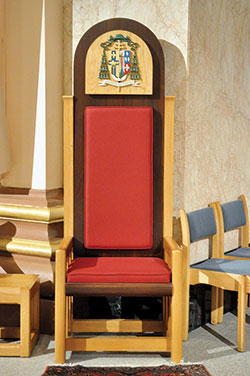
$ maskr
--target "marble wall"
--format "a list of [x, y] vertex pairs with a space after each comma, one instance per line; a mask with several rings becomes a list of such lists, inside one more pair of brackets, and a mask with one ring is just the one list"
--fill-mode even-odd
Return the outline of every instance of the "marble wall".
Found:
[[[91, 26], [107, 18], [118, 17], [131, 18], [144, 24], [154, 32], [161, 42], [165, 57], [166, 73], [166, 95], [176, 95], [175, 126], [174, 204], [174, 236], [180, 241], [179, 218], [179, 209], [184, 208], [188, 211], [205, 207], [211, 201], [217, 200], [224, 202], [236, 199], [242, 192], [250, 203], [250, 172], [248, 168], [250, 157], [249, 149], [250, 143], [250, 116], [249, 95], [250, 83], [249, 66], [250, 62], [249, 37], [250, 33], [249, 10], [250, 4], [248, 0], [137, 0], [64, 0], [64, 88], [65, 94], [72, 94], [72, 56], [81, 37]], [[194, 252], [191, 261], [195, 262], [207, 256], [207, 244], [200, 247], [194, 246]], [[226, 239], [227, 248], [236, 247], [237, 234], [230, 234]]]
[[[241, 194], [245, 194], [250, 205], [250, 151], [250, 48], [250, 24], [249, 20], [250, 10], [250, 4], [248, 0], [191, 0], [189, 6], [188, 73], [185, 130], [185, 151], [182, 156], [185, 162], [184, 175], [184, 207], [188, 210], [206, 206], [208, 202], [217, 200], [223, 202], [234, 200]], [[231, 249], [237, 247], [237, 234], [231, 233], [226, 235], [226, 248]], [[197, 248], [194, 257], [194, 262], [203, 257], [201, 249]]]
[[79, 41], [83, 34], [91, 27], [95, 24], [106, 19], [117, 17], [130, 18], [142, 23], [152, 30], [156, 34], [158, 38], [167, 41], [180, 50], [180, 53], [186, 62], [187, 56], [187, 39], [188, 17], [188, 0], [156, 0], [158, 1], [150, 0], [90, 0], [64, 0], [64, 33], [65, 43], [64, 47], [65, 55], [65, 93], [70, 94], [72, 90], [72, 80], [71, 76], [72, 70], [72, 57]]

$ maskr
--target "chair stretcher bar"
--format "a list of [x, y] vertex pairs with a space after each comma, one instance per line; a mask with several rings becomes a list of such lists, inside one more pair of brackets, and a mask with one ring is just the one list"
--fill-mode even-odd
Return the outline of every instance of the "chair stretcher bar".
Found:
[[161, 283], [157, 284], [143, 283], [115, 283], [117, 284], [109, 283], [84, 283], [86, 284], [78, 283], [66, 283], [66, 295], [69, 296], [73, 295], [76, 296], [140, 296], [153, 296], [157, 297], [166, 296], [172, 296], [172, 283]]

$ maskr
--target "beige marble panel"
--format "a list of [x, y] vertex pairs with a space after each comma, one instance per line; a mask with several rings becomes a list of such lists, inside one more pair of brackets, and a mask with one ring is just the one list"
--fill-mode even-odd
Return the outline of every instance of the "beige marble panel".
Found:
[[72, 0], [64, 0], [63, 3], [63, 23], [64, 45], [64, 95], [72, 95], [72, 61], [73, 57], [72, 47], [73, 43], [72, 36]]
[[151, 0], [94, 0], [73, 0], [73, 52], [79, 40], [84, 32], [96, 23], [109, 18], [117, 17], [130, 18], [142, 23], [153, 31], [158, 37], [173, 43], [181, 50], [183, 55], [186, 56], [187, 26], [187, 11], [188, 1], [184, 0], [157, 0], [159, 1]]
[[[187, 38], [188, 16], [188, 0], [160, 0], [156, 1], [152, 0], [94, 0], [64, 0], [65, 27], [64, 34], [65, 41], [64, 52], [65, 71], [66, 75], [64, 87], [65, 93], [69, 94], [72, 86], [72, 80], [71, 83], [69, 73], [72, 72], [72, 56], [81, 37], [87, 30], [95, 24], [106, 19], [117, 17], [130, 18], [142, 23], [153, 31], [159, 39], [165, 40], [176, 46], [180, 50], [186, 62], [187, 56]], [[69, 40], [72, 33], [72, 44]], [[70, 24], [70, 16], [72, 13], [72, 20]]]
[[[250, 196], [250, 168], [250, 120], [249, 91], [250, 87], [249, 72], [250, 55], [249, 42], [250, 29], [249, 16], [250, 4], [248, 0], [235, 1], [231, 0], [191, 0], [189, 11], [189, 38], [188, 73], [185, 139], [184, 199], [186, 210], [192, 210], [207, 206], [208, 202], [217, 200], [223, 202], [234, 200], [241, 194], [245, 194], [249, 204]], [[227, 234], [226, 239], [226, 249], [235, 248], [237, 241], [237, 234]], [[198, 261], [203, 253], [202, 248], [194, 253], [193, 262]]]

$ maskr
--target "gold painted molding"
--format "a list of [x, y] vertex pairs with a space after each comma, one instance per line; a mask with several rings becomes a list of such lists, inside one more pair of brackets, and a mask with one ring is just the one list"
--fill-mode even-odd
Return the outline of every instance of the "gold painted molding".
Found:
[[48, 258], [50, 259], [57, 249], [61, 241], [61, 239], [56, 240], [48, 242], [44, 241], [39, 241], [23, 239], [18, 239], [14, 238], [12, 239], [0, 239], [0, 250], [5, 251], [16, 254], [23, 254], [32, 256], [36, 256]]
[[50, 224], [60, 222], [62, 222], [64, 217], [64, 209], [63, 205], [54, 206], [50, 207], [36, 207], [25, 205], [0, 204], [0, 219], [23, 221], [43, 223]]

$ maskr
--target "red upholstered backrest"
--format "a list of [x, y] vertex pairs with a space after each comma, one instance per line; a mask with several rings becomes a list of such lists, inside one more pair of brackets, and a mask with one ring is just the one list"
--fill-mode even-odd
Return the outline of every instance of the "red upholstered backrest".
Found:
[[86, 248], [99, 249], [148, 249], [152, 248], [153, 228], [153, 110], [149, 107], [85, 107], [84, 190], [84, 244]]

